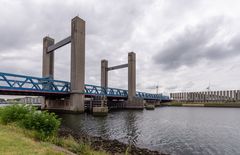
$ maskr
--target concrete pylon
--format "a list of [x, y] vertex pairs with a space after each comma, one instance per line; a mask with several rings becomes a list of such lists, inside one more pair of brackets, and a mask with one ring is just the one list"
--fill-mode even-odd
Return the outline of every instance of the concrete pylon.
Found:
[[43, 57], [42, 62], [43, 60], [42, 67], [42, 77], [49, 77], [53, 79], [54, 75], [54, 51], [49, 53], [48, 52], [48, 47], [54, 44], [54, 39], [53, 39], [49, 37], [44, 37], [43, 40]]
[[102, 60], [101, 63], [101, 87], [108, 87], [108, 72], [107, 70], [108, 66], [108, 61], [106, 60]]
[[136, 54], [134, 52], [130, 52], [129, 54], [128, 52], [128, 100], [131, 101], [134, 99], [132, 98], [136, 96]]
[[136, 97], [136, 54], [134, 52], [130, 52], [129, 54], [128, 52], [128, 99], [127, 103], [126, 108], [131, 109], [143, 109], [144, 107], [144, 101], [141, 99]]
[[[42, 66], [42, 77], [49, 78], [53, 79], [54, 77], [54, 51], [50, 53], [48, 53], [48, 47], [54, 44], [54, 39], [53, 39], [49, 37], [44, 37], [43, 40], [43, 49]], [[42, 109], [49, 108], [49, 105], [51, 101], [52, 100], [46, 97], [42, 97], [41, 106]], [[45, 86], [43, 85], [43, 87], [47, 87]]]
[[71, 26], [71, 86], [70, 105], [70, 110], [77, 112], [84, 112], [84, 94], [85, 74], [85, 21], [79, 18], [80, 17], [76, 17], [72, 19]]

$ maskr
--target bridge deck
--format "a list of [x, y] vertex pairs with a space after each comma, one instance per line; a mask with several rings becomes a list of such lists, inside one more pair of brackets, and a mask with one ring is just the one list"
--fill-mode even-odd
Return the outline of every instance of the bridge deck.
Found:
[[[65, 81], [55, 80], [48, 78], [43, 78], [28, 76], [5, 73], [1, 73], [0, 71], [0, 94], [5, 95], [20, 95], [41, 96], [57, 96], [61, 97], [69, 96], [70, 94], [70, 83]], [[99, 86], [91, 85], [86, 84], [85, 87], [84, 93], [86, 97], [99, 96], [107, 96], [108, 98], [115, 99], [127, 99], [128, 95], [128, 91], [126, 90], [114, 88], [104, 88]], [[165, 97], [167, 96], [163, 96], [160, 94], [153, 94], [142, 92], [137, 92], [135, 97], [139, 97], [144, 99], [153, 100], [160, 100], [169, 99]]]

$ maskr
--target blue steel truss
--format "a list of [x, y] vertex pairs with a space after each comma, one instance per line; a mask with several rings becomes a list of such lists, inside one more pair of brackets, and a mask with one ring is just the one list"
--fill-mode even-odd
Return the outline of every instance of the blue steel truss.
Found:
[[114, 88], [105, 88], [100, 86], [90, 85], [86, 84], [85, 87], [85, 94], [90, 95], [102, 95], [110, 97], [127, 97], [128, 95], [128, 94], [127, 90], [120, 89]]
[[5, 73], [1, 73], [0, 71], [0, 89], [3, 90], [21, 91], [40, 92], [60, 93], [68, 93], [70, 89], [70, 83], [68, 82], [56, 80], [53, 80], [49, 78], [41, 78], [29, 76], [20, 75]]
[[[55, 93], [62, 93], [69, 94], [70, 92], [70, 83], [65, 81], [55, 80], [54, 80], [50, 78], [43, 78], [28, 76], [20, 75], [5, 73], [0, 72], [0, 90], [3, 91], [15, 91], [22, 92], [20, 91], [28, 92]], [[114, 88], [104, 88], [100, 86], [85, 84], [84, 94], [86, 95], [99, 96], [116, 97], [127, 98], [128, 96], [128, 91], [126, 90]], [[137, 92], [135, 96], [141, 98], [145, 99], [166, 100], [170, 98], [167, 96], [163, 96], [160, 94], [153, 94], [142, 92]]]

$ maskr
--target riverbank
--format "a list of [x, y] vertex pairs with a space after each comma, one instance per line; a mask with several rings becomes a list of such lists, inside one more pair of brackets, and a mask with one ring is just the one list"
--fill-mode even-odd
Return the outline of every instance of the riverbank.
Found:
[[46, 111], [40, 111], [35, 107], [28, 105], [15, 104], [10, 106], [1, 107], [0, 110], [0, 154], [8, 154], [15, 155], [22, 154], [53, 155], [71, 154], [88, 155], [109, 155], [104, 151], [96, 151], [92, 149], [89, 145], [82, 142], [77, 142], [73, 137], [69, 136], [63, 138], [57, 136], [61, 122], [61, 119], [57, 117], [54, 113], [50, 113]]
[[103, 150], [112, 155], [164, 155], [164, 154], [157, 151], [153, 151], [145, 148], [140, 148], [133, 145], [131, 146], [118, 141], [119, 140], [114, 140], [104, 139], [100, 137], [95, 136], [91, 136], [86, 134], [82, 132], [75, 132], [67, 127], [61, 126], [61, 127], [58, 133], [58, 136], [64, 138], [69, 136], [73, 137], [76, 141], [85, 143], [89, 145], [93, 149], [99, 151], [99, 150]]
[[34, 132], [28, 130], [24, 130], [15, 125], [1, 125], [0, 123], [0, 154], [7, 154], [12, 155], [25, 154], [46, 155], [109, 155], [109, 154], [102, 150], [96, 151], [90, 147], [90, 145], [80, 142], [75, 141], [73, 138], [68, 136], [63, 138], [61, 137], [54, 137], [50, 139], [47, 141], [42, 141], [36, 138], [34, 134]]
[[130, 147], [129, 145], [122, 143], [116, 140], [110, 140], [104, 139], [100, 137], [95, 137], [91, 136], [81, 133], [77, 133], [65, 127], [61, 127], [58, 132], [58, 136], [53, 139], [49, 141], [41, 141], [36, 139], [31, 131], [24, 130], [14, 125], [0, 125], [0, 154], [9, 154], [13, 155], [22, 154], [49, 155], [47, 154], [56, 155], [77, 155], [75, 154], [84, 155], [123, 155], [127, 154], [132, 155], [164, 155], [159, 152], [133, 146]]
[[17, 104], [11, 106], [1, 107], [0, 110], [0, 154], [43, 154], [68, 154], [91, 155], [125, 155], [123, 154], [136, 155], [140, 154], [149, 155], [160, 155], [160, 153], [156, 151], [151, 151], [147, 149], [144, 149], [122, 143], [116, 140], [112, 140], [104, 139], [100, 137], [94, 137], [86, 134], [82, 132], [75, 132], [61, 125], [61, 119], [56, 114], [45, 111], [39, 111], [35, 108], [29, 105], [23, 105]]
[[26, 131], [23, 130], [15, 126], [11, 125], [0, 125], [0, 154], [7, 154], [11, 155], [24, 154], [31, 154], [42, 155], [46, 154], [57, 155], [61, 155], [68, 154], [66, 155], [71, 155], [74, 153], [69, 152], [69, 151], [47, 142], [45, 142], [37, 141], [30, 137], [26, 135]]
[[240, 108], [240, 103], [238, 102], [173, 102], [175, 101], [171, 102], [162, 103], [162, 106], [176, 106], [191, 107], [235, 107]]

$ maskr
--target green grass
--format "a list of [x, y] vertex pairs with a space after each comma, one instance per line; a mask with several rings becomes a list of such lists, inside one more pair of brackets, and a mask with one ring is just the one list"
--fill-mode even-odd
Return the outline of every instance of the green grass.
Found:
[[182, 103], [180, 102], [165, 102], [167, 103], [162, 103], [163, 106], [182, 106]]
[[54, 140], [56, 140], [58, 141], [54, 143], [56, 144], [71, 151], [72, 152], [73, 152], [80, 155], [107, 155], [109, 154], [104, 151], [98, 151], [92, 150], [89, 144], [86, 144], [81, 142], [77, 142], [73, 137], [70, 136], [66, 138], [59, 138]]
[[51, 144], [46, 142], [42, 142], [36, 141], [33, 139], [25, 135], [23, 130], [17, 127], [8, 125], [0, 125], [0, 154], [9, 155], [62, 155], [67, 154], [67, 153], [61, 150], [58, 150], [57, 147]]
[[208, 103], [204, 103], [204, 106], [207, 107], [240, 107], [240, 103], [231, 103], [233, 102], [229, 103], [222, 103], [224, 102], [220, 103], [215, 103], [217, 102], [213, 103], [215, 102], [210, 103], [212, 102]]
[[71, 137], [63, 138], [57, 137], [57, 133], [60, 125], [60, 120], [54, 113], [50, 113], [46, 111], [39, 111], [33, 107], [25, 105], [20, 105], [16, 104], [16, 105], [9, 106], [0, 108], [0, 155], [4, 154], [9, 155], [43, 155], [52, 155], [73, 154], [73, 153], [81, 155], [106, 155], [107, 153], [103, 151], [95, 151], [91, 149], [90, 145], [83, 143], [80, 141], [76, 141]]
[[50, 113], [46, 111], [39, 111], [34, 107], [30, 105], [18, 104], [2, 107], [0, 109], [0, 119], [1, 123], [6, 125], [9, 123], [14, 123], [18, 125], [19, 127], [30, 130], [35, 131], [35, 135], [40, 139], [43, 140], [47, 140], [52, 137], [56, 135], [58, 130], [61, 123], [61, 121], [54, 113]]
[[169, 102], [165, 103], [162, 103], [163, 106], [182, 106], [184, 104], [195, 105], [200, 104], [204, 104], [204, 107], [240, 107], [240, 103], [238, 102]]
[[75, 139], [70, 136], [66, 138], [62, 138], [56, 137], [51, 140], [52, 141], [46, 142], [40, 141], [35, 139], [34, 134], [34, 132], [29, 130], [25, 130], [13, 124], [9, 125], [4, 125], [0, 124], [0, 155], [4, 154], [5, 155], [66, 155], [74, 153], [80, 155], [107, 155], [109, 154], [104, 151], [96, 151], [91, 149], [90, 145], [79, 142], [78, 143]]

